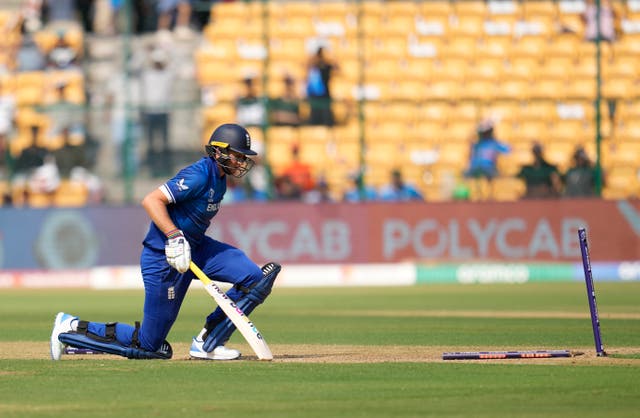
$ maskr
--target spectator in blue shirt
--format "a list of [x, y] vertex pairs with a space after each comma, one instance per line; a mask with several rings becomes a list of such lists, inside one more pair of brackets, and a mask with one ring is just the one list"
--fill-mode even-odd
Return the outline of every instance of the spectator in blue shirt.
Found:
[[402, 172], [398, 169], [391, 170], [391, 183], [385, 186], [380, 190], [379, 197], [381, 201], [398, 201], [423, 200], [423, 196], [414, 186], [407, 183], [403, 180]]
[[495, 122], [491, 119], [486, 119], [478, 125], [477, 130], [478, 140], [471, 146], [469, 167], [465, 172], [465, 177], [472, 178], [485, 178], [490, 181], [498, 175], [497, 168], [497, 160], [500, 154], [506, 154], [510, 152], [510, 147], [506, 144], [497, 140], [494, 133]]
[[359, 171], [354, 173], [350, 174], [349, 178], [352, 182], [352, 186], [344, 192], [343, 197], [343, 202], [355, 202], [372, 201], [377, 200], [377, 194], [376, 190], [372, 187], [365, 184], [363, 180], [363, 176]]

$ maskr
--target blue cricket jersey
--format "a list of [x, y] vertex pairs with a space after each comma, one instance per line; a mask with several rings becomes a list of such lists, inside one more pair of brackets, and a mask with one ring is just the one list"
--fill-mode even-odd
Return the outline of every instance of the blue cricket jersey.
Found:
[[[160, 189], [170, 201], [167, 207], [170, 217], [178, 229], [182, 230], [191, 246], [196, 248], [203, 239], [212, 219], [217, 213], [226, 190], [226, 176], [220, 177], [220, 172], [216, 163], [210, 157], [203, 157], [202, 159], [184, 168], [175, 176], [162, 185]], [[143, 242], [145, 246], [163, 251], [167, 240], [164, 234], [152, 221], [149, 230]]]

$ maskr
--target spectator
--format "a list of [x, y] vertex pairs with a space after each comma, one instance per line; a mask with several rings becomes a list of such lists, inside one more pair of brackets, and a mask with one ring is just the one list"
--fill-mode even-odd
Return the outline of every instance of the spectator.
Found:
[[153, 47], [150, 53], [151, 66], [143, 69], [141, 74], [142, 118], [146, 136], [147, 154], [146, 162], [150, 169], [153, 176], [163, 176], [172, 170], [170, 156], [169, 134], [170, 130], [170, 116], [172, 97], [172, 87], [175, 76], [173, 70], [168, 64], [169, 57], [166, 51], [159, 47]]
[[332, 109], [332, 97], [330, 87], [330, 82], [334, 72], [338, 70], [338, 65], [330, 60], [325, 56], [324, 47], [320, 46], [317, 50], [316, 54], [309, 59], [307, 66], [307, 77], [306, 84], [307, 88], [306, 92], [310, 107], [310, 118], [309, 123], [312, 125], [319, 125], [334, 126], [334, 117]]
[[261, 141], [257, 140], [252, 140], [252, 149], [258, 154], [252, 157], [254, 164], [253, 168], [244, 176], [241, 178], [228, 177], [228, 183], [230, 187], [227, 196], [231, 197], [229, 200], [233, 202], [254, 201], [265, 201], [269, 200], [269, 184], [271, 175], [269, 169], [263, 162], [263, 152], [264, 148]]
[[565, 187], [564, 192], [564, 196], [569, 197], [591, 197], [596, 196], [597, 176], [596, 169], [588, 157], [584, 149], [578, 146], [573, 155], [573, 164], [563, 176], [563, 180]]
[[75, 6], [77, 11], [79, 15], [80, 21], [82, 25], [82, 29], [87, 33], [92, 33], [94, 27], [93, 23], [93, 18], [95, 10], [95, 5], [94, 7], [95, 0], [75, 0]]
[[408, 201], [413, 200], [420, 201], [424, 200], [420, 192], [412, 185], [405, 182], [403, 178], [402, 173], [398, 168], [391, 171], [391, 183], [381, 188], [379, 195], [380, 200], [385, 201]]
[[55, 86], [55, 95], [52, 103], [42, 109], [52, 121], [51, 131], [47, 134], [51, 137], [56, 137], [62, 134], [63, 130], [69, 129], [72, 135], [85, 136], [85, 110], [83, 106], [67, 100], [66, 91], [69, 83], [65, 80], [59, 80]]
[[159, 33], [166, 33], [171, 30], [175, 15], [175, 22], [174, 31], [177, 37], [183, 39], [189, 39], [192, 35], [189, 26], [192, 11], [191, 0], [160, 0], [157, 4], [157, 10], [159, 15], [157, 28]]
[[331, 196], [330, 187], [328, 183], [325, 178], [320, 177], [318, 180], [314, 189], [304, 194], [304, 202], [310, 204], [327, 203], [331, 203], [335, 202], [334, 198]]
[[275, 196], [276, 200], [301, 200], [303, 195], [301, 190], [299, 186], [292, 180], [290, 176], [286, 175], [282, 175], [276, 178], [274, 183], [275, 189]]
[[78, 56], [77, 52], [66, 40], [64, 31], [57, 31], [57, 39], [54, 46], [47, 55], [47, 68], [53, 70], [71, 70], [80, 71], [80, 68], [78, 64]]
[[71, 25], [77, 25], [75, 11], [75, 0], [43, 0], [42, 9], [45, 24], [51, 29], [56, 29], [62, 27], [67, 27]]
[[22, 38], [16, 54], [17, 70], [19, 72], [41, 71], [45, 69], [46, 63], [46, 59], [45, 55], [35, 41], [33, 34], [25, 29], [25, 25], [23, 23], [22, 30]]
[[[612, 5], [610, 0], [600, 0], [600, 40], [608, 42], [614, 42], [616, 39], [618, 17], [615, 10]], [[596, 41], [598, 38], [598, 23], [597, 15], [598, 13], [597, 6], [594, 0], [587, 0], [587, 2], [585, 10], [581, 16], [585, 26], [585, 30], [584, 35], [586, 40], [591, 41]]]
[[343, 195], [343, 201], [348, 202], [354, 202], [373, 201], [377, 199], [377, 194], [376, 190], [372, 187], [364, 183], [363, 175], [359, 172], [350, 174], [349, 179], [352, 182], [351, 187], [346, 190]]
[[52, 194], [58, 187], [60, 183], [59, 173], [53, 157], [49, 151], [38, 144], [38, 137], [40, 129], [38, 126], [32, 126], [31, 133], [30, 144], [22, 150], [14, 164], [14, 170], [12, 182], [12, 189], [17, 190], [22, 190], [26, 199], [30, 192]]
[[300, 107], [300, 99], [296, 91], [295, 81], [290, 75], [286, 75], [283, 80], [285, 86], [283, 95], [272, 100], [270, 108], [270, 119], [272, 125], [281, 126], [292, 126], [296, 127], [301, 124]]
[[69, 128], [64, 128], [62, 132], [63, 142], [63, 146], [53, 152], [53, 155], [60, 174], [61, 178], [66, 179], [70, 178], [72, 170], [76, 167], [86, 167], [87, 163], [86, 158], [86, 152], [83, 140], [84, 138], [71, 135]]
[[477, 126], [477, 134], [478, 140], [471, 145], [469, 167], [464, 174], [467, 178], [485, 178], [490, 182], [498, 175], [497, 168], [497, 161], [500, 154], [505, 154], [510, 152], [510, 147], [506, 144], [496, 139], [495, 132], [495, 122], [491, 119], [486, 119]]
[[309, 192], [315, 188], [315, 183], [312, 172], [312, 169], [310, 165], [300, 160], [299, 148], [298, 144], [291, 147], [291, 162], [284, 169], [281, 174], [282, 177], [286, 176], [299, 188], [301, 192]]
[[8, 155], [8, 142], [14, 126], [16, 110], [16, 103], [15, 98], [8, 88], [5, 82], [0, 82], [0, 179], [4, 179], [8, 174], [6, 166]]
[[48, 153], [48, 150], [38, 144], [38, 138], [40, 130], [39, 126], [33, 125], [30, 131], [31, 136], [29, 145], [22, 150], [14, 163], [14, 175], [17, 180], [23, 179], [29, 176], [35, 168], [44, 165], [44, 160]]
[[241, 125], [251, 127], [262, 127], [266, 121], [266, 110], [264, 101], [258, 96], [254, 76], [248, 76], [243, 79], [243, 83], [245, 90], [242, 95], [237, 98], [235, 103], [236, 111], [236, 120]]
[[138, 170], [139, 163], [138, 148], [140, 125], [139, 115], [131, 109], [140, 105], [140, 72], [141, 60], [134, 55], [128, 62], [125, 71], [113, 72], [106, 86], [106, 108], [109, 113], [105, 116], [109, 118], [110, 132], [110, 137], [116, 152], [113, 166], [116, 173], [123, 174], [135, 174]]
[[536, 143], [532, 146], [532, 151], [534, 159], [533, 163], [522, 167], [517, 176], [525, 181], [526, 187], [524, 198], [532, 199], [539, 198], [552, 198], [560, 196], [561, 186], [561, 176], [556, 166], [549, 163], [543, 158], [543, 148], [540, 144]]

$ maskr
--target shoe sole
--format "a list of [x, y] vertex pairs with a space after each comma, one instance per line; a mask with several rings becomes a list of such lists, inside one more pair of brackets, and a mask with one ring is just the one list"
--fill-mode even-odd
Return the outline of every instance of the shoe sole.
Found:
[[[52, 360], [59, 360], [63, 353], [64, 349], [64, 345], [58, 339], [59, 333], [55, 334], [56, 329], [61, 322], [61, 320], [64, 315], [65, 314], [61, 312], [56, 315], [53, 328], [52, 333], [50, 340], [50, 355]], [[57, 357], [54, 354], [54, 346], [58, 345], [60, 353]]]
[[224, 357], [214, 356], [212, 357], [204, 356], [200, 353], [195, 353], [190, 351], [190, 356], [192, 359], [203, 360], [227, 361], [234, 360], [240, 358], [240, 355], [239, 355], [235, 357]]

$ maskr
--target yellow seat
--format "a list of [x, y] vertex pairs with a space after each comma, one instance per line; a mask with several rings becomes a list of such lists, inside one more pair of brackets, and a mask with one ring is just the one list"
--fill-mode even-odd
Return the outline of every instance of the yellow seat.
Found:
[[412, 18], [417, 15], [420, 11], [420, 5], [416, 2], [408, 0], [399, 0], [391, 2], [385, 2], [386, 9], [385, 14], [390, 17], [407, 16]]
[[204, 61], [197, 64], [196, 69], [196, 77], [199, 85], [204, 86], [220, 83], [231, 83], [239, 80], [238, 70], [236, 62], [219, 60], [211, 60], [209, 61]]
[[461, 86], [459, 80], [436, 80], [427, 85], [425, 92], [424, 99], [429, 100], [429, 99], [440, 100], [457, 100], [460, 96]]
[[524, 36], [516, 41], [513, 46], [511, 50], [512, 57], [525, 56], [533, 57], [539, 59], [544, 56], [548, 44], [547, 40], [543, 37], [537, 36]]
[[477, 47], [478, 47], [478, 39], [476, 34], [465, 35], [467, 34], [461, 34], [450, 38], [446, 45], [444, 45], [441, 52], [441, 56], [445, 59], [453, 57], [465, 59], [467, 61], [474, 59]]
[[632, 197], [638, 197], [639, 188], [638, 180], [636, 172], [638, 168], [625, 166], [618, 167], [613, 167], [605, 173], [605, 186], [602, 194], [605, 199], [624, 199]]
[[480, 120], [481, 108], [482, 104], [475, 101], [457, 101], [451, 108], [451, 113], [454, 117], [456, 121], [472, 122], [476, 122]]
[[492, 181], [491, 194], [492, 199], [499, 201], [517, 201], [524, 195], [526, 187], [524, 181], [521, 179], [513, 177], [497, 177]]
[[471, 62], [465, 58], [459, 57], [449, 57], [439, 62], [433, 67], [431, 75], [431, 81], [433, 82], [449, 80], [450, 81], [462, 82], [465, 78], [469, 69]]
[[447, 16], [451, 15], [454, 11], [452, 4], [449, 0], [436, 0], [430, 1], [419, 2], [421, 10], [421, 14], [426, 17], [433, 16]]
[[489, 58], [478, 59], [472, 71], [467, 72], [466, 80], [473, 79], [479, 79], [497, 81], [501, 80], [504, 70], [504, 60], [500, 58], [491, 57]]
[[548, 56], [540, 67], [538, 71], [537, 77], [543, 79], [555, 79], [567, 81], [572, 77], [572, 73], [567, 70], [574, 67], [575, 63], [575, 60], [569, 56]]
[[[262, 5], [258, 2], [247, 2], [242, 1], [238, 2], [213, 2], [211, 9], [211, 16], [213, 20], [222, 20], [238, 18], [258, 17], [262, 12]], [[269, 6], [271, 6], [271, 2], [269, 2]]]
[[[626, 121], [620, 124], [616, 128], [616, 140], [619, 140], [623, 142], [631, 142], [635, 141], [640, 142], [640, 120], [636, 119]], [[639, 153], [635, 156], [640, 155]]]
[[329, 127], [323, 126], [301, 126], [299, 130], [300, 139], [301, 143], [310, 142], [323, 143], [333, 139], [333, 133]]
[[601, 91], [604, 98], [615, 99], [635, 98], [640, 91], [637, 85], [635, 76], [633, 77], [627, 77], [611, 78], [605, 79]]
[[530, 92], [530, 98], [537, 99], [546, 99], [561, 100], [566, 98], [566, 84], [565, 80], [541, 78], [534, 83]]
[[501, 37], [493, 36], [486, 38], [483, 42], [478, 45], [475, 52], [478, 58], [498, 58], [504, 60], [512, 54], [513, 42], [510, 37]]
[[[415, 25], [415, 17], [412, 15], [391, 15], [388, 17], [383, 19], [380, 24], [376, 33], [384, 36], [385, 37], [407, 37], [408, 34], [413, 32], [413, 29]], [[388, 4], [394, 4], [393, 2]]]
[[557, 113], [556, 102], [552, 100], [532, 100], [521, 107], [520, 120], [538, 120], [547, 122], [551, 122], [557, 120]]
[[417, 120], [418, 110], [418, 105], [414, 102], [392, 102], [388, 103], [384, 110], [382, 117], [383, 120], [394, 121], [405, 123], [411, 123]]
[[623, 36], [618, 40], [614, 43], [613, 50], [616, 57], [628, 56], [637, 58], [640, 54], [640, 38], [637, 34], [632, 36], [628, 35]]
[[[544, 153], [545, 158], [552, 164], [556, 164], [561, 171], [565, 171], [570, 165], [573, 153], [574, 153], [576, 144], [572, 141], [562, 141], [551, 136], [552, 140], [548, 141], [545, 146]], [[552, 130], [550, 134], [554, 134]]]
[[[481, 108], [479, 112], [479, 120], [491, 117], [501, 122], [511, 122], [520, 118], [521, 106], [520, 102], [509, 100], [495, 100], [489, 103], [488, 103]], [[497, 129], [501, 131], [500, 127]]]
[[590, 139], [589, 136], [590, 133], [589, 124], [585, 121], [577, 119], [567, 119], [563, 120], [559, 120], [554, 123], [551, 130], [553, 140], [564, 142], [572, 142], [577, 143], [578, 141], [582, 141]]
[[419, 107], [418, 114], [418, 120], [422, 121], [426, 120], [430, 121], [434, 121], [440, 123], [446, 123], [453, 114], [452, 111], [453, 110], [452, 105], [448, 102], [427, 102], [429, 103], [424, 103]]
[[496, 85], [497, 83], [489, 79], [472, 79], [465, 82], [461, 88], [458, 97], [462, 99], [473, 100], [483, 102], [487, 102], [493, 100], [496, 89]]
[[514, 100], [519, 101], [528, 100], [531, 95], [531, 84], [529, 81], [516, 79], [506, 79], [499, 83], [495, 93], [495, 99], [510, 100]]
[[78, 182], [63, 180], [58, 188], [53, 195], [52, 200], [53, 205], [59, 207], [80, 207], [84, 206], [88, 203], [89, 195], [89, 190], [85, 184]]
[[484, 17], [487, 13], [487, 7], [485, 2], [481, 0], [466, 0], [464, 1], [458, 1], [454, 2], [454, 11], [457, 16], [477, 16]]
[[464, 142], [459, 141], [453, 142], [446, 141], [441, 143], [438, 149], [439, 155], [438, 160], [438, 164], [443, 164], [458, 168], [462, 170], [468, 163], [470, 148], [469, 144]]
[[596, 95], [596, 82], [594, 78], [570, 77], [566, 85], [565, 92], [565, 98], [570, 99], [595, 100]]
[[519, 140], [536, 141], [542, 141], [549, 137], [549, 127], [547, 121], [533, 120], [523, 120], [517, 124], [517, 129], [514, 133]]
[[399, 70], [400, 62], [396, 59], [379, 59], [375, 60], [369, 60], [364, 69], [365, 82], [371, 82], [390, 81], [395, 79]]
[[558, 13], [558, 9], [555, 1], [549, 0], [538, 0], [536, 1], [525, 1], [522, 3], [523, 9], [523, 14], [525, 18], [530, 18], [538, 16], [544, 16], [552, 18], [556, 17]]
[[503, 77], [506, 79], [517, 79], [527, 81], [531, 81], [537, 77], [540, 71], [541, 65], [540, 59], [538, 57], [528, 56], [520, 56], [512, 57], [507, 64], [505, 64], [503, 71]]
[[556, 56], [567, 57], [577, 59], [579, 52], [579, 43], [585, 42], [575, 34], [563, 34], [557, 36], [545, 47], [545, 56]]
[[454, 122], [450, 122], [442, 134], [442, 141], [454, 143], [463, 144], [468, 147], [468, 144], [476, 138], [475, 130], [476, 128], [476, 122], [472, 120], [455, 120]]

